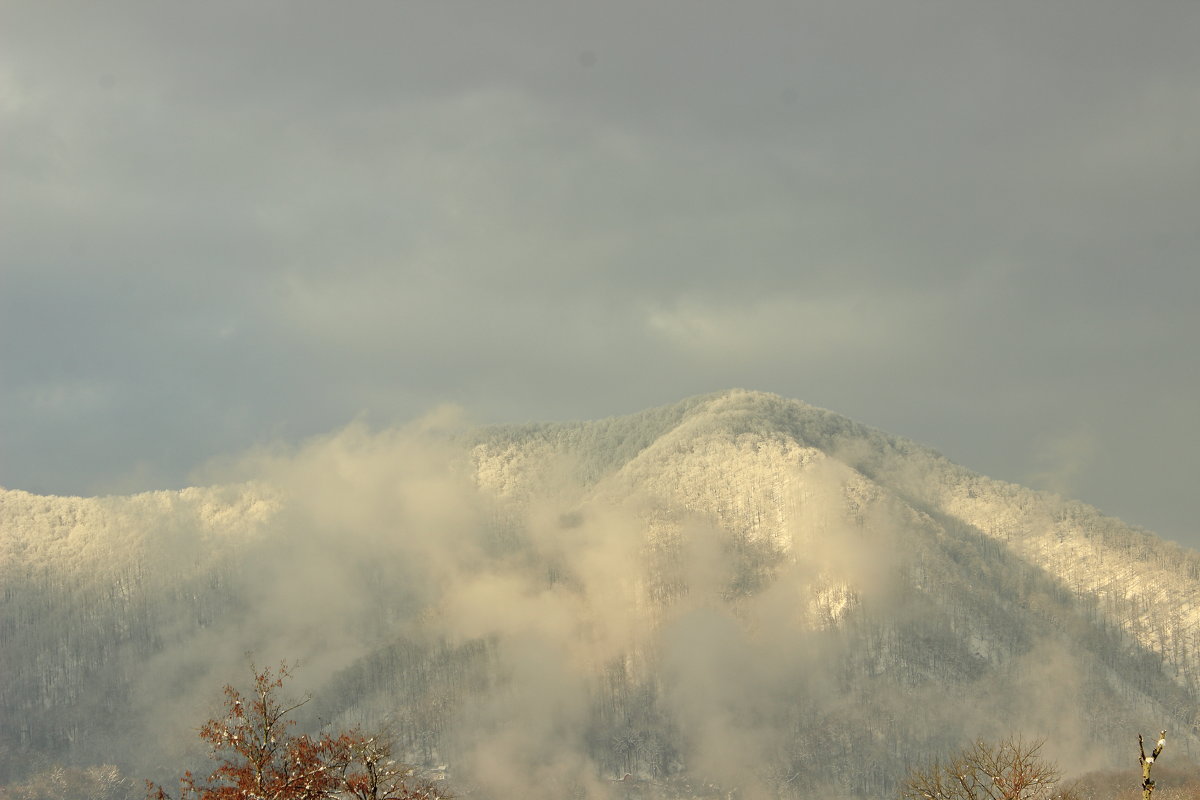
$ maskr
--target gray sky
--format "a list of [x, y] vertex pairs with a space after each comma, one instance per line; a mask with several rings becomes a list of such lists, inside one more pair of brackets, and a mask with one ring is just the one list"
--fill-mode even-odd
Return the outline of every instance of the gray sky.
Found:
[[46, 493], [90, 493], [180, 487], [205, 460], [269, 440], [298, 440], [364, 417], [377, 426], [407, 420], [447, 401], [482, 422], [605, 417], [737, 385], [798, 398], [935, 447], [963, 465], [999, 478], [1062, 491], [1174, 539], [1200, 546], [1193, 489], [1200, 472], [1200, 319], [1200, 47], [1198, 2], [818, 2], [673, 0], [525, 2], [8, 2], [0, 18], [0, 485]]

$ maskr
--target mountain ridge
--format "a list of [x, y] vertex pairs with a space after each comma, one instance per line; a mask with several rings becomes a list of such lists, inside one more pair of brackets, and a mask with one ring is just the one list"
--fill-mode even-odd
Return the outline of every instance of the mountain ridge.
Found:
[[[56, 498], [0, 489], [0, 774], [16, 775], [29, 756], [84, 763], [116, 760], [134, 769], [189, 756], [177, 727], [148, 753], [136, 755], [158, 708], [199, 713], [204, 686], [225, 683], [245, 652], [305, 660], [316, 684], [325, 721], [389, 723], [412, 759], [451, 762], [489, 797], [517, 796], [513, 777], [495, 772], [505, 758], [550, 784], [603, 790], [605, 775], [632, 773], [668, 787], [708, 780], [777, 794], [825, 789], [860, 796], [887, 796], [904, 765], [978, 735], [1054, 734], [1053, 755], [1084, 769], [1117, 757], [1137, 726], [1177, 731], [1181, 748], [1196, 746], [1200, 557], [1076, 502], [979, 475], [918, 444], [777, 394], [732, 390], [603, 421], [374, 432], [356, 426], [251, 464], [252, 482], [102, 498]], [[843, 755], [829, 763], [827, 741], [841, 741]]]

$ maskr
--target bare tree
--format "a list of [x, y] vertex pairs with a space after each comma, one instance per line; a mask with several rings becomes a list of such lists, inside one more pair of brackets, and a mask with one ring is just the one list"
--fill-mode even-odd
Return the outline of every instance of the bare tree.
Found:
[[[450, 796], [428, 781], [421, 780], [413, 768], [392, 762], [389, 743], [355, 730], [334, 735], [330, 733], [312, 736], [290, 732], [296, 721], [289, 716], [308, 700], [283, 701], [279, 694], [291, 670], [283, 663], [277, 671], [253, 669], [253, 690], [245, 694], [230, 685], [225, 687], [225, 713], [206, 722], [200, 729], [200, 738], [210, 745], [215, 768], [205, 779], [186, 771], [180, 780], [179, 800], [444, 800]], [[163, 787], [148, 783], [148, 800], [175, 800]]]
[[1159, 740], [1148, 758], [1145, 753], [1142, 734], [1138, 734], [1139, 750], [1139, 762], [1142, 768], [1142, 784], [1143, 800], [1151, 800], [1151, 796], [1155, 787], [1155, 783], [1150, 777], [1151, 770], [1165, 745], [1166, 731], [1161, 731]]
[[0, 800], [79, 800], [83, 798], [90, 800], [125, 800], [136, 795], [132, 783], [122, 776], [118, 768], [112, 765], [97, 765], [84, 768], [78, 768], [55, 765], [32, 776], [22, 783], [0, 787]]
[[978, 741], [946, 762], [935, 761], [930, 767], [911, 769], [899, 795], [906, 800], [1078, 800], [1072, 788], [1060, 788], [1061, 775], [1056, 765], [1045, 760], [1040, 754], [1044, 739], [1029, 743], [1018, 737], [1006, 739], [997, 744]]

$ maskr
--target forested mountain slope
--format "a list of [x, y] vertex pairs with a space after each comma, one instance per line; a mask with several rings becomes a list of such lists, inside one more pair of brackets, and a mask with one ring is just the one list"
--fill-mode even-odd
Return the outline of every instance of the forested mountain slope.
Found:
[[0, 768], [15, 780], [40, 759], [119, 764], [149, 774], [195, 757], [187, 735], [214, 705], [219, 684], [244, 677], [247, 651], [260, 661], [297, 658], [317, 700], [307, 707], [314, 722], [387, 725], [411, 760], [442, 765], [479, 797], [516, 797], [532, 781], [554, 796], [606, 796], [626, 772], [645, 794], [682, 797], [738, 788], [748, 796], [889, 796], [905, 767], [979, 736], [1044, 735], [1067, 771], [1100, 767], [1126, 755], [1138, 731], [1168, 728], [1181, 751], [1191, 748], [1197, 707], [1197, 556], [1084, 506], [976, 475], [926, 449], [800, 402], [737, 390], [599, 422], [463, 429], [429, 424], [377, 434], [355, 426], [293, 452], [251, 457], [227, 485], [126, 497], [66, 499], [0, 491]]

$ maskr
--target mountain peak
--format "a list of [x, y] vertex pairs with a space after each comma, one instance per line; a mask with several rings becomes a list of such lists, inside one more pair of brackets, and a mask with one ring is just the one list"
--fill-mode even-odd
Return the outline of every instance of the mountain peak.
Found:
[[441, 764], [485, 788], [497, 758], [522, 775], [559, 763], [569, 785], [611, 791], [605, 775], [638, 774], [679, 797], [692, 785], [746, 786], [765, 794], [892, 796], [904, 767], [972, 739], [1017, 734], [1053, 736], [1052, 755], [1071, 772], [1126, 755], [1130, 730], [1191, 730], [1200, 682], [1193, 632], [1200, 624], [1200, 558], [1078, 504], [977, 475], [925, 448], [805, 403], [762, 392], [731, 389], [620, 417], [584, 422], [487, 427], [430, 442], [422, 433], [344, 431], [262, 464], [256, 483], [107, 498], [49, 498], [8, 491], [0, 500], [0, 771], [45, 759], [152, 769], [199, 721], [160, 709], [203, 707], [207, 692], [235, 679], [246, 658], [303, 660], [325, 720], [392, 725], [404, 758]]

